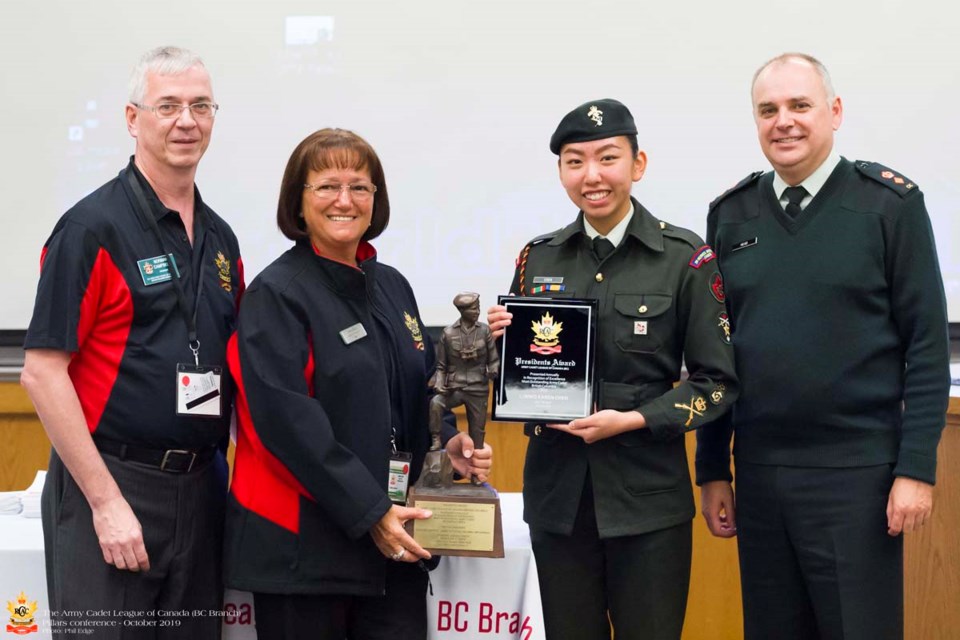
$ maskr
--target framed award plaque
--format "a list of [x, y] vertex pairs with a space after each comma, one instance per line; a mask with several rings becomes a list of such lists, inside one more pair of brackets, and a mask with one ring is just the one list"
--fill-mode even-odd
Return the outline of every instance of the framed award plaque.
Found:
[[519, 422], [566, 422], [591, 415], [594, 402], [594, 363], [597, 328], [597, 300], [500, 296], [497, 302], [513, 315], [512, 321], [501, 336], [499, 345], [501, 364], [494, 392], [493, 420]]

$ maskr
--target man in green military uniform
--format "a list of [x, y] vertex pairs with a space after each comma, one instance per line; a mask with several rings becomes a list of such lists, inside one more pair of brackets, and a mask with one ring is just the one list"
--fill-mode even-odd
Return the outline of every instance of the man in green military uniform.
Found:
[[[514, 295], [589, 298], [600, 302], [595, 376], [598, 382], [596, 413], [568, 424], [525, 425], [530, 440], [524, 471], [524, 511], [538, 565], [547, 637], [552, 639], [607, 639], [612, 622], [618, 640], [680, 638], [690, 576], [691, 520], [695, 514], [683, 434], [721, 416], [739, 392], [725, 322], [723, 283], [711, 250], [693, 233], [658, 220], [630, 195], [633, 183], [642, 179], [648, 158], [638, 147], [634, 119], [624, 104], [609, 99], [587, 102], [565, 116], [551, 139], [550, 150], [559, 156], [560, 182], [581, 213], [570, 225], [532, 240], [521, 252], [511, 289]], [[512, 316], [500, 305], [488, 310], [488, 323], [498, 336]], [[684, 359], [690, 376], [676, 387]]]
[[[946, 306], [931, 226], [919, 188], [900, 173], [871, 162], [845, 160], [833, 146], [844, 113], [824, 65], [806, 54], [784, 54], [765, 63], [754, 75], [752, 95], [759, 142], [774, 171], [753, 174], [711, 204], [707, 231], [727, 283], [727, 303], [742, 392], [732, 412], [717, 425], [698, 431], [697, 473], [705, 518], [713, 535], [738, 538], [746, 640], [806, 640], [824, 638], [895, 640], [903, 637], [903, 533], [921, 527], [931, 514], [938, 442], [945, 420], [949, 383]], [[731, 430], [736, 432], [736, 501], [730, 481], [729, 449]]]

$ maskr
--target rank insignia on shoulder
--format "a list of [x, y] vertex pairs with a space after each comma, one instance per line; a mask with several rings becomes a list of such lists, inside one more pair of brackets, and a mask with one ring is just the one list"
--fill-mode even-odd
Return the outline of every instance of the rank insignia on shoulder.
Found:
[[716, 257], [715, 253], [709, 245], [705, 245], [696, 251], [696, 252], [689, 262], [689, 266], [695, 269], [699, 269], [699, 268], [715, 259]]
[[721, 274], [715, 271], [711, 276], [709, 285], [711, 293], [718, 303], [725, 303], [725, 295], [723, 279]]
[[896, 172], [875, 162], [863, 161], [859, 160], [855, 162], [855, 166], [860, 173], [884, 185], [898, 193], [899, 195], [904, 196], [917, 187], [914, 183]]
[[718, 316], [718, 322], [717, 326], [721, 329], [721, 339], [727, 344], [731, 344], [731, 325], [727, 312], [721, 312]]

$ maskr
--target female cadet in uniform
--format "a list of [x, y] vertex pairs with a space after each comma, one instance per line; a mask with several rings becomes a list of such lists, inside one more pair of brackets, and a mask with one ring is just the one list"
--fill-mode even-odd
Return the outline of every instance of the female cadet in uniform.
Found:
[[[634, 120], [626, 106], [614, 100], [599, 100], [583, 104], [564, 117], [549, 143], [551, 151], [559, 156], [560, 182], [580, 212], [573, 224], [534, 239], [521, 252], [510, 292], [515, 295], [598, 299], [599, 311], [595, 378], [597, 382], [596, 413], [566, 424], [524, 426], [530, 439], [524, 471], [524, 519], [528, 522], [539, 574], [548, 639], [609, 639], [611, 623], [619, 640], [680, 638], [690, 575], [691, 527], [694, 509], [683, 434], [724, 414], [738, 393], [723, 303], [723, 289], [712, 251], [693, 233], [658, 220], [630, 195], [632, 184], [643, 177], [647, 155], [638, 149]], [[510, 323], [510, 314], [500, 305], [488, 311], [488, 323], [498, 336]], [[675, 387], [684, 359], [690, 376]]]
[[[390, 215], [382, 164], [368, 143], [349, 130], [323, 129], [303, 139], [288, 161], [281, 187], [277, 218], [281, 232], [297, 243], [264, 270], [244, 294], [237, 332], [229, 347], [230, 370], [238, 384], [238, 439], [226, 534], [226, 584], [254, 593], [259, 638], [424, 638], [426, 634], [426, 562], [431, 556], [402, 530], [405, 520], [429, 517], [429, 512], [391, 504], [391, 497], [402, 503], [404, 465], [412, 484], [419, 472], [429, 443], [427, 381], [434, 365], [433, 347], [423, 331], [416, 302], [407, 280], [396, 270], [379, 262], [369, 241], [384, 231]], [[457, 472], [487, 477], [492, 459], [489, 446], [475, 452], [467, 434], [457, 434], [446, 443]], [[389, 472], [395, 458], [398, 473]]]

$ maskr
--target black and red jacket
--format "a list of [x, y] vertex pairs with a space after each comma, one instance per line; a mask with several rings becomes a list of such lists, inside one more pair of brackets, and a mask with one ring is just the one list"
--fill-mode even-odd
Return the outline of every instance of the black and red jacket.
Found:
[[237, 332], [229, 347], [230, 369], [237, 382], [238, 434], [233, 480], [228, 505], [225, 556], [226, 585], [261, 593], [382, 595], [386, 562], [367, 532], [392, 506], [386, 492], [392, 430], [399, 449], [414, 453], [411, 483], [418, 475], [429, 443], [427, 381], [434, 365], [433, 347], [423, 330], [413, 292], [405, 278], [391, 267], [377, 263], [373, 247], [363, 243], [358, 254], [359, 269], [318, 256], [306, 241], [285, 252], [256, 278], [244, 296]]
[[195, 190], [194, 244], [191, 248], [180, 215], [163, 205], [132, 162], [115, 178], [80, 201], [61, 217], [43, 248], [37, 298], [24, 347], [62, 350], [72, 354], [69, 371], [91, 433], [127, 443], [156, 448], [196, 449], [216, 444], [225, 438], [229, 427], [232, 392], [229, 376], [224, 375], [223, 419], [177, 417], [176, 412], [176, 363], [193, 363], [193, 354], [189, 348], [187, 327], [171, 280], [146, 286], [137, 261], [164, 255], [159, 239], [139, 212], [127, 176], [131, 173], [143, 188], [167, 250], [173, 253], [190, 310], [196, 302], [198, 273], [202, 283], [197, 319], [201, 364], [226, 366], [226, 343], [235, 327], [236, 309], [244, 289], [243, 270], [237, 239], [226, 222], [205, 205]]

